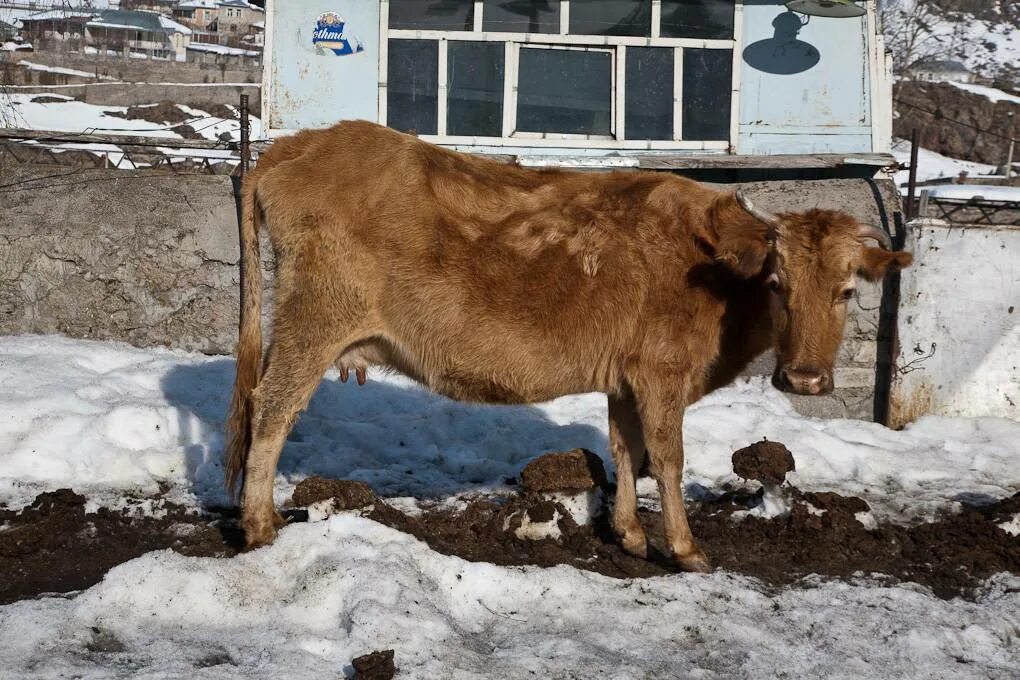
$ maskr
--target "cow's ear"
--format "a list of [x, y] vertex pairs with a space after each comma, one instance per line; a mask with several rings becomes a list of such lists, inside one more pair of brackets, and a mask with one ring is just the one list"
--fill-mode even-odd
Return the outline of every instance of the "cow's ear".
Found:
[[769, 253], [769, 227], [765, 223], [748, 213], [738, 202], [735, 194], [729, 193], [717, 198], [707, 212], [708, 239], [715, 251], [715, 258], [742, 277], [749, 278], [761, 273]]
[[909, 267], [913, 261], [913, 257], [910, 252], [902, 251], [888, 251], [880, 248], [864, 247], [861, 264], [858, 269], [858, 275], [867, 280], [874, 282], [882, 279], [887, 271], [897, 271]]

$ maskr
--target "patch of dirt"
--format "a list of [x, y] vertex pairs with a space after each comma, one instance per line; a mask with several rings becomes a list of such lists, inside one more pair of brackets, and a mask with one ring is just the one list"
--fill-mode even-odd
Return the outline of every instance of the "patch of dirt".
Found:
[[208, 103], [187, 104], [191, 107], [205, 112], [209, 115], [227, 120], [240, 120], [239, 112], [234, 108], [227, 105], [217, 103], [207, 102]]
[[366, 507], [373, 504], [376, 500], [376, 496], [372, 489], [365, 483], [360, 481], [328, 479], [316, 476], [312, 476], [301, 481], [295, 488], [292, 498], [293, 506], [307, 506], [324, 500], [332, 499], [335, 510], [351, 510]]
[[65, 103], [69, 100], [67, 98], [55, 96], [43, 95], [32, 98], [31, 102], [36, 103]]
[[778, 485], [783, 483], [788, 472], [795, 470], [795, 462], [793, 456], [786, 446], [780, 443], [764, 440], [743, 448], [733, 453], [732, 458], [732, 467], [735, 474], [742, 478]]
[[164, 100], [152, 105], [146, 105], [128, 106], [125, 112], [105, 111], [106, 115], [129, 120], [141, 120], [161, 125], [182, 123], [194, 117], [186, 113], [173, 102], [168, 100]]
[[[831, 492], [802, 492], [788, 485], [781, 488], [793, 501], [789, 516], [765, 519], [741, 512], [761, 501], [761, 493], [745, 488], [729, 488], [713, 499], [688, 505], [692, 530], [716, 568], [752, 576], [776, 587], [791, 584], [812, 573], [838, 579], [879, 575], [890, 582], [909, 581], [928, 586], [938, 597], [971, 596], [982, 581], [999, 572], [1020, 573], [1020, 539], [997, 527], [1020, 510], [1020, 494], [983, 506], [965, 506], [961, 512], [910, 528], [886, 523], [866, 526], [858, 517], [870, 509], [864, 500]], [[668, 575], [677, 571], [664, 556], [661, 514], [643, 508], [638, 515], [651, 541], [650, 560], [631, 557], [616, 544], [605, 511], [590, 525], [577, 525], [565, 507], [526, 487], [511, 497], [473, 500], [459, 509], [438, 505], [412, 517], [380, 500], [362, 482], [309, 478], [296, 488], [294, 503], [301, 506], [332, 498], [335, 508], [371, 508], [365, 516], [423, 540], [438, 552], [501, 565], [569, 565], [619, 578]], [[86, 514], [82, 497], [67, 489], [39, 495], [33, 505], [21, 512], [0, 510], [0, 604], [45, 593], [80, 590], [98, 582], [109, 568], [152, 550], [171, 548], [185, 555], [231, 557], [242, 543], [235, 510], [198, 515], [168, 505], [164, 518], [133, 517], [108, 509]], [[577, 451], [548, 457], [535, 469], [544, 470], [543, 479], [559, 478], [564, 485], [576, 484], [581, 468], [595, 484], [587, 453]], [[532, 540], [516, 535], [523, 524], [555, 521], [561, 537]], [[97, 631], [93, 644], [98, 648], [116, 644]], [[290, 510], [291, 518], [300, 520], [303, 510]]]
[[195, 116], [185, 112], [173, 102], [168, 100], [164, 100], [154, 105], [144, 105], [130, 106], [123, 112], [105, 111], [106, 115], [129, 120], [142, 120], [162, 126], [171, 125], [168, 129], [178, 134], [185, 139], [202, 139], [201, 135], [190, 125], [182, 124], [186, 121], [192, 120]]
[[236, 554], [241, 534], [232, 524], [219, 518], [201, 517], [172, 506], [166, 506], [166, 515], [159, 519], [148, 517], [132, 517], [120, 511], [101, 509], [94, 513], [85, 513], [85, 499], [67, 488], [39, 495], [33, 504], [19, 513], [0, 508], [0, 605], [49, 592], [66, 592], [84, 589], [100, 581], [108, 569], [153, 550], [171, 548], [185, 555], [228, 556]]
[[391, 680], [397, 672], [394, 663], [394, 650], [389, 650], [373, 652], [353, 659], [352, 663], [355, 673], [353, 680]]
[[566, 452], [545, 454], [528, 463], [521, 473], [522, 485], [526, 491], [534, 492], [555, 491], [584, 491], [597, 487], [606, 488], [608, 483], [603, 463], [597, 455], [590, 451], [580, 448]]

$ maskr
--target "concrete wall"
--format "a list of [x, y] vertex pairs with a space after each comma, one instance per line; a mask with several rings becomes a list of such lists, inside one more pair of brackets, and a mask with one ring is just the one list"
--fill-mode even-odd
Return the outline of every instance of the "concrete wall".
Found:
[[[238, 270], [237, 225], [230, 178], [94, 169], [55, 174], [53, 166], [12, 165], [0, 168], [5, 181], [0, 189], [0, 333], [61, 333], [78, 337], [124, 340], [137, 345], [167, 345], [211, 353], [231, 353], [236, 337]], [[799, 408], [813, 415], [871, 417], [875, 378], [875, 362], [880, 286], [860, 283], [858, 299], [851, 303], [850, 318], [835, 377], [838, 390], [829, 397], [796, 399]], [[830, 180], [748, 184], [761, 204], [773, 210], [790, 210], [821, 205], [845, 210], [862, 220], [877, 222], [881, 212], [892, 215], [899, 202], [891, 183], [875, 183], [859, 180]], [[772, 360], [765, 356], [751, 372], [772, 373]]]
[[261, 83], [261, 68], [256, 66], [241, 67], [236, 65], [187, 63], [140, 59], [130, 59], [117, 56], [89, 55], [56, 51], [39, 51], [31, 53], [14, 53], [12, 61], [26, 60], [35, 63], [82, 71], [115, 79], [119, 81], [144, 83], [153, 82], [176, 83]]
[[960, 416], [995, 416], [1020, 419], [1020, 268], [1016, 258], [1020, 248], [1020, 227], [984, 227], [946, 223], [926, 218], [908, 224], [907, 247], [915, 253], [917, 265], [903, 273], [899, 355], [896, 362], [900, 376], [893, 394], [891, 422], [896, 425], [907, 423], [924, 413]]
[[141, 346], [160, 344], [212, 353], [228, 353], [232, 350], [237, 311], [237, 225], [230, 178], [219, 176], [193, 176], [96, 169], [57, 173], [52, 166], [9, 165], [0, 169], [4, 179], [0, 202], [0, 333], [60, 333], [75, 337], [122, 340]]

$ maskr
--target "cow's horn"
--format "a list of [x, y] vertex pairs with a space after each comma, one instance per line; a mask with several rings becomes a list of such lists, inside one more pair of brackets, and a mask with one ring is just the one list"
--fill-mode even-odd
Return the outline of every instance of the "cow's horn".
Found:
[[763, 222], [773, 228], [778, 228], [780, 224], [780, 220], [776, 215], [756, 206], [742, 190], [737, 190], [736, 195], [736, 199], [743, 209], [757, 219]]
[[857, 235], [858, 240], [873, 239], [881, 244], [884, 249], [891, 251], [893, 248], [890, 236], [885, 231], [874, 226], [865, 225], [861, 225]]

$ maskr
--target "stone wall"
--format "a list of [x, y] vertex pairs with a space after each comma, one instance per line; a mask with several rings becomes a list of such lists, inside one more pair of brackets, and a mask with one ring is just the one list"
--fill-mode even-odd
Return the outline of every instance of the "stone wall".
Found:
[[[223, 64], [183, 62], [125, 58], [121, 56], [88, 55], [54, 51], [39, 51], [30, 53], [13, 53], [5, 57], [10, 64], [23, 61], [89, 73], [96, 79], [111, 78], [118, 81], [139, 83], [261, 83], [262, 69], [258, 66], [243, 66]], [[13, 75], [18, 78], [33, 78], [32, 74], [43, 73], [29, 70], [27, 74]], [[37, 80], [21, 83], [12, 80], [8, 84], [38, 84]], [[63, 82], [73, 83], [81, 80], [70, 79]], [[28, 69], [16, 69], [23, 72]]]
[[[91, 169], [55, 171], [53, 166], [12, 165], [0, 168], [4, 180], [0, 189], [0, 333], [61, 333], [76, 337], [123, 340], [138, 345], [165, 345], [216, 354], [230, 354], [236, 338], [238, 279], [237, 222], [229, 177], [172, 175], [155, 172]], [[871, 418], [875, 385], [876, 340], [882, 287], [860, 282], [859, 296], [853, 303], [835, 378], [839, 389], [830, 397], [796, 398], [797, 407], [813, 415]], [[892, 215], [899, 203], [892, 184], [853, 180], [826, 180], [759, 183], [748, 185], [763, 206], [779, 211], [824, 206], [846, 210], [859, 219], [881, 224], [880, 214]], [[749, 373], [771, 373], [772, 361], [765, 357]]]

